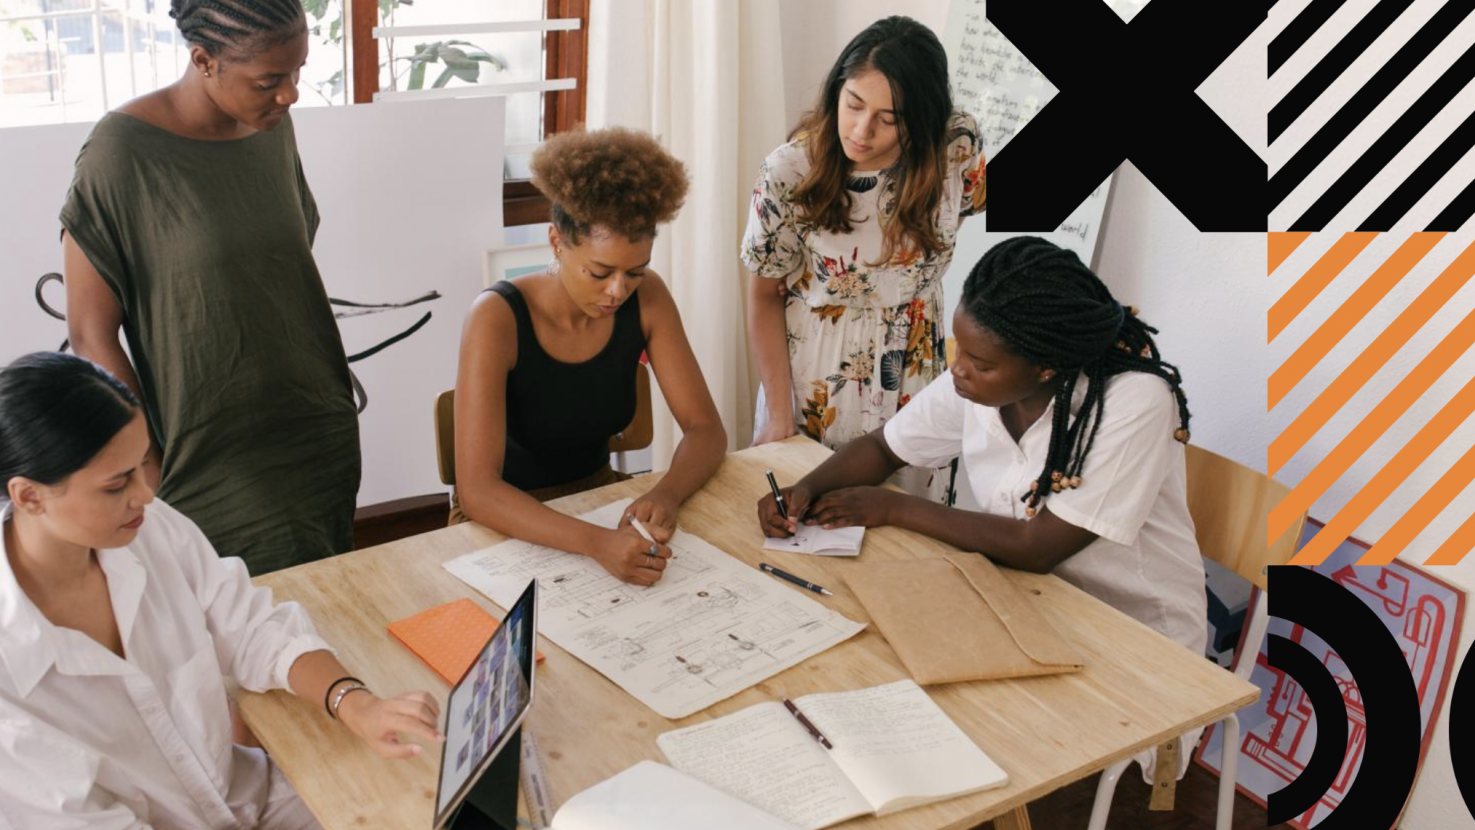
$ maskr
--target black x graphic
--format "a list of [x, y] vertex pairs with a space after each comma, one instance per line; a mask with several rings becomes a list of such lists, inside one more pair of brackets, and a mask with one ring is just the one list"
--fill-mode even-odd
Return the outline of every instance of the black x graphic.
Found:
[[1273, 0], [1208, 4], [1199, 0], [1150, 0], [1128, 25], [1101, 0], [993, 0], [985, 16], [1058, 88], [1059, 92], [988, 164], [991, 197], [987, 218], [990, 231], [1035, 232], [1054, 229], [1125, 160], [1129, 160], [1201, 231], [1267, 231], [1268, 220], [1266, 194], [1267, 165], [1193, 92], [1264, 20]]

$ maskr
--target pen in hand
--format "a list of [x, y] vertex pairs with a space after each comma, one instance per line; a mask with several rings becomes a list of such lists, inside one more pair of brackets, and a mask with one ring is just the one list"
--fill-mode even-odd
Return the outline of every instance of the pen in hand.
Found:
[[785, 500], [777, 484], [776, 480], [772, 471], [768, 470], [766, 474], [769, 483], [779, 511], [781, 515], [787, 522], [790, 518]]

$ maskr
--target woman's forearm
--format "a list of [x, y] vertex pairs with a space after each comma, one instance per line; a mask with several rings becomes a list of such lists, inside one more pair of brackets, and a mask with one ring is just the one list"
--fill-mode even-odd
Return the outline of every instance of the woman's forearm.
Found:
[[463, 510], [472, 520], [509, 537], [556, 549], [592, 556], [600, 549], [602, 539], [609, 531], [552, 509], [525, 492], [502, 480], [498, 479], [469, 487], [458, 485], [457, 494]]
[[667, 496], [677, 505], [682, 504], [708, 481], [722, 463], [727, 450], [726, 432], [719, 421], [682, 432], [683, 436], [674, 453], [669, 470], [653, 488], [651, 492]]
[[816, 498], [830, 491], [846, 487], [877, 485], [884, 481], [902, 465], [896, 464], [876, 434], [872, 432], [843, 445], [821, 464], [801, 479], [797, 486], [805, 488]]
[[778, 293], [774, 280], [750, 274], [750, 287], [748, 309], [748, 333], [753, 354], [756, 361], [766, 404], [771, 420], [793, 421], [792, 378], [785, 311], [785, 298]]

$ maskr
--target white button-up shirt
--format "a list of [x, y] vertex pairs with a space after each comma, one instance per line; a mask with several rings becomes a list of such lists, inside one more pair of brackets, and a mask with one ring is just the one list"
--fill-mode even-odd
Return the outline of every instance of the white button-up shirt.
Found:
[[220, 559], [201, 531], [183, 515], [157, 499], [146, 508], [146, 519], [135, 541], [126, 548], [98, 551], [127, 660], [82, 633], [50, 624], [19, 587], [0, 540], [0, 829], [15, 830], [42, 828], [253, 828], [272, 807], [274, 781], [266, 763], [252, 762], [232, 745], [224, 677], [253, 692], [287, 688], [288, 668], [305, 652], [329, 648], [315, 632], [305, 612], [296, 603], [273, 604], [271, 591], [253, 586], [240, 558]]
[[[1155, 376], [1135, 372], [1112, 376], [1106, 385], [1103, 420], [1081, 473], [1081, 487], [1051, 494], [1043, 503], [1058, 518], [1099, 535], [1097, 539], [1054, 569], [1056, 575], [1201, 655], [1207, 639], [1204, 569], [1187, 508], [1184, 447], [1172, 437], [1179, 423], [1176, 402], [1167, 383]], [[907, 403], [883, 428], [887, 444], [904, 462], [923, 467], [938, 467], [959, 456], [970, 485], [984, 512], [1025, 520], [1023, 499], [1043, 468], [1048, 451], [1054, 404], [1015, 442], [994, 408], [975, 404], [957, 395], [951, 376], [945, 374]], [[1086, 388], [1085, 377], [1079, 378], [1072, 404], [1072, 423], [1079, 412]]]

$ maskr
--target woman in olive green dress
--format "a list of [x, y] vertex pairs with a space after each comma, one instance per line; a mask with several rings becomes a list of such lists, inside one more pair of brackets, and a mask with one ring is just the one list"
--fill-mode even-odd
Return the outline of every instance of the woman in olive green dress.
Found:
[[153, 441], [149, 471], [161, 497], [198, 524], [222, 556], [240, 556], [256, 574], [349, 550], [361, 467], [358, 426], [344, 349], [311, 248], [319, 221], [302, 169], [288, 112], [309, 46], [299, 0], [173, 0], [172, 13], [190, 46], [190, 65], [177, 83], [127, 103], [98, 122], [79, 157], [62, 218], [69, 331], [75, 350], [122, 378], [143, 400]]

